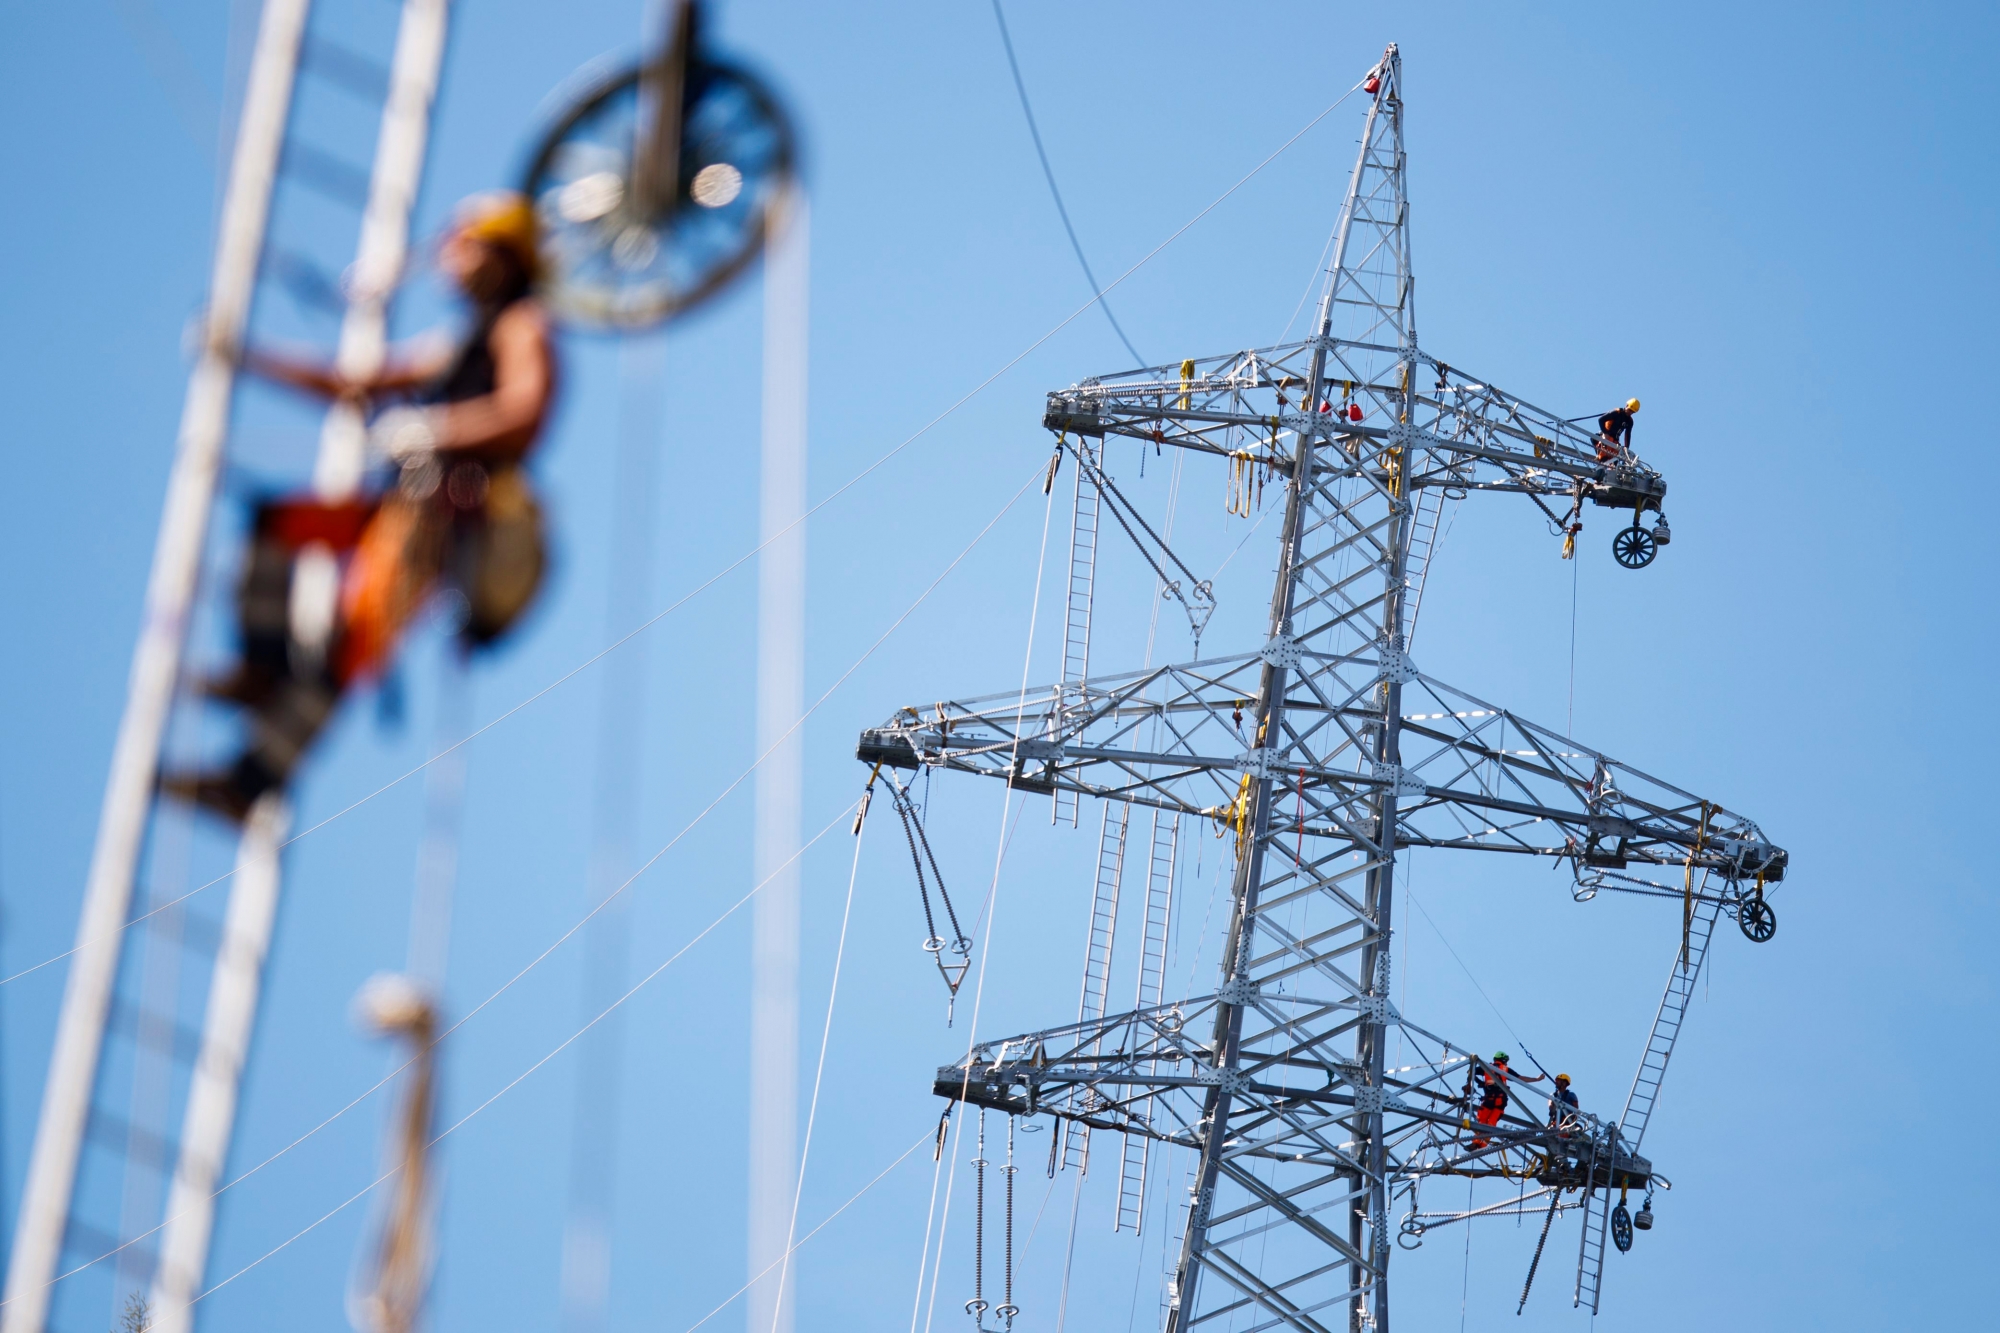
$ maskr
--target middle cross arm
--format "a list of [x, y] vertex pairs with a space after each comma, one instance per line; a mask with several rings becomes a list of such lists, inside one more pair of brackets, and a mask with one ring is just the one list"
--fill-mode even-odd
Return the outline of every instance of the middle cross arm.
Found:
[[[1282, 640], [1258, 654], [1216, 658], [1094, 680], [1080, 692], [1050, 687], [907, 710], [861, 736], [858, 757], [899, 767], [933, 766], [1000, 777], [1023, 790], [1076, 792], [1237, 822], [1248, 777], [1273, 780], [1272, 828], [1370, 846], [1368, 800], [1386, 787], [1399, 799], [1397, 843], [1569, 858], [1581, 866], [1641, 864], [1712, 872], [1730, 880], [1782, 880], [1788, 857], [1747, 817], [1411, 669], [1403, 688], [1402, 764], [1372, 763], [1376, 654], [1337, 660]], [[1256, 745], [1243, 726], [1266, 657], [1317, 658], [1314, 670], [1292, 673], [1283, 712], [1285, 734]]]

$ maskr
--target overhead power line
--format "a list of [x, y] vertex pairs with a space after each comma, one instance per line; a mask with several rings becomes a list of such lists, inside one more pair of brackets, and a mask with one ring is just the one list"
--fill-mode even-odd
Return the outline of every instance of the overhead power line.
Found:
[[1103, 293], [1086, 258], [1062, 197], [1045, 150], [1024, 84], [1000, 1], [991, 0], [1012, 76], [1041, 167], [1070, 243], [1099, 306], [1119, 338], [1136, 363], [1144, 366], [1148, 362], [1134, 347], [1117, 320]]

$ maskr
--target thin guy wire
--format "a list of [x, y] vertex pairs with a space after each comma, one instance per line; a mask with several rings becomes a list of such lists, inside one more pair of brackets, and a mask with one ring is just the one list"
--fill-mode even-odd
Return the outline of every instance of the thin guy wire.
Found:
[[[791, 1246], [783, 1257], [787, 1259], [857, 1201], [934, 1135], [927, 1129], [910, 1147], [813, 1229]], [[687, 1329], [683, 1333], [693, 1333], [742, 1296], [778, 1266], [780, 1261], [774, 1260], [708, 1314]]]
[[[409, 1059], [318, 1123], [261, 1161], [220, 1186], [207, 1199], [211, 1201], [248, 1179], [304, 1143], [357, 1107], [416, 1063], [421, 1056], [413, 1054]], [[723, 923], [832, 830], [846, 820], [853, 806], [844, 808], [784, 863], [773, 871], [690, 940], [646, 979], [650, 981]], [[132, 1237], [114, 1249], [107, 1251], [56, 1276], [49, 1285], [53, 1285], [107, 1260], [146, 1240], [186, 1214], [186, 1210], [168, 1218], [149, 1230]], [[436, 1041], [440, 1043], [465, 1024], [478, 1010], [474, 1009], [439, 1035]], [[4, 1308], [6, 1301], [0, 1299], [0, 1308]], [[622, 997], [611, 1008], [623, 1003]], [[588, 1024], [577, 1035], [590, 1029]], [[478, 1007], [483, 1008], [493, 997]], [[600, 1018], [611, 1011], [607, 1008]]]
[[[941, 1122], [937, 1132], [938, 1148], [935, 1158], [933, 1179], [924, 1235], [924, 1245], [920, 1255], [919, 1271], [913, 1300], [911, 1333], [915, 1333], [918, 1317], [924, 1310], [924, 1287], [930, 1264], [932, 1229], [937, 1222], [937, 1203], [939, 1183], [943, 1179], [944, 1139], [945, 1125]], [[992, 905], [993, 896], [990, 890], [981, 905], [975, 924], [974, 937], [981, 937], [987, 912]], [[1020, 814], [1017, 810], [1012, 828], [1008, 831], [1006, 845], [1009, 849], [1019, 826]], [[941, 1248], [943, 1238], [940, 1233], [939, 1242]]]
[[1404, 887], [1405, 896], [1416, 907], [1472, 983], [1512, 1037], [1527, 1052], [1527, 1045], [1488, 994], [1426, 909], [1410, 890], [1410, 886], [1406, 883]]
[[[981, 947], [981, 959], [968, 1034], [965, 1076], [961, 1086], [961, 1104], [970, 1085], [972, 1057], [976, 1044], [991, 945], [997, 922], [998, 893], [1003, 865], [1009, 842], [1008, 817], [1011, 807], [1012, 785], [1003, 786], [1003, 799], [995, 863], [987, 897], [989, 916]], [[1010, 765], [1017, 764], [1022, 740], [1020, 722], [1025, 713], [1025, 701], [1031, 675], [1035, 635], [1047, 558], [1047, 542], [1053, 508], [1054, 488], [1050, 486], [1045, 504], [1045, 514], [1038, 554], [1021, 685], [1019, 690]], [[925, 1320], [925, 1333], [930, 1333], [950, 1216], [950, 1204], [955, 1178], [957, 1145], [963, 1117], [954, 1122], [952, 1130], [952, 1166], [946, 1177], [945, 1206], [931, 1282], [931, 1292]]]
[[[1467, 1309], [1469, 1290], [1469, 1256], [1472, 1228], [1468, 1222], [1465, 1228], [1465, 1244], [1463, 1261], [1461, 1303], [1461, 1333], [1465, 1331], [1467, 1319]], [[1467, 1210], [1470, 1214], [1473, 1204], [1474, 1180], [1469, 1178]]]
[[1081, 1189], [1088, 1163], [1079, 1168], [1073, 1192], [1072, 1212], [1069, 1224], [1062, 1281], [1060, 1290], [1056, 1333], [1064, 1333], [1074, 1254], [1074, 1245], [1080, 1206]]
[[[780, 872], [775, 870], [714, 921], [565, 1040], [433, 1138], [426, 1147], [432, 1147], [458, 1130], [582, 1037], [671, 966], [757, 894]], [[298, 1232], [242, 1268], [194, 1297], [191, 1303], [198, 1302], [243, 1275], [345, 1209], [400, 1171], [396, 1166]], [[813, 839], [813, 843], [845, 819], [854, 806], [849, 805]]]
[[773, 1333], [777, 1333], [785, 1299], [785, 1285], [789, 1272], [789, 1258], [795, 1235], [804, 1182], [815, 1125], [832, 1025], [844, 958], [845, 943], [847, 936], [865, 826], [865, 817], [854, 833], [854, 853], [844, 907], [820, 1048], [795, 1187], [795, 1200], [788, 1225], [787, 1246], [780, 1272], [772, 1325]]
[[992, 5], [1016, 90], [1047, 183], [1073, 250], [1096, 300], [1120, 340], [1138, 365], [1147, 365], [1147, 360], [1134, 347], [1117, 320], [1097, 283], [1070, 218], [1053, 173], [1029, 100], [1001, 5], [1000, 0], [992, 0]]
[[1574, 736], [1574, 709], [1575, 673], [1578, 615], [1578, 591], [1581, 560], [1572, 560], [1572, 617], [1570, 637], [1568, 701], [1565, 736]]

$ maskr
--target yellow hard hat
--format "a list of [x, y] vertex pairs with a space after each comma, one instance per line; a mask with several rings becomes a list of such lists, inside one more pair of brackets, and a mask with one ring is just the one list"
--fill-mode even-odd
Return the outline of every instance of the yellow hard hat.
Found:
[[531, 278], [539, 273], [539, 222], [532, 205], [524, 195], [512, 191], [494, 191], [471, 196], [460, 204], [454, 223], [458, 234], [508, 252], [524, 266]]
[[1555, 1077], [1557, 1082], [1562, 1083], [1568, 1083], [1572, 1081], [1571, 1076], [1566, 1073], [1558, 1073]]
[[1626, 411], [1635, 412], [1640, 410], [1640, 400], [1635, 397], [1628, 400], [1626, 407]]

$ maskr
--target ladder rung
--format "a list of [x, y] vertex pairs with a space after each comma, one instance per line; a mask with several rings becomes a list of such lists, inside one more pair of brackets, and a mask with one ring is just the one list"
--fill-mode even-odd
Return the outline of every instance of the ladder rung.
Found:
[[131, 1124], [123, 1119], [99, 1108], [93, 1108], [87, 1123], [87, 1134], [91, 1141], [117, 1154], [129, 1162], [136, 1162], [150, 1170], [164, 1171], [176, 1160], [177, 1144], [160, 1134]]
[[339, 157], [298, 140], [289, 140], [284, 149], [283, 174], [296, 176], [299, 182], [331, 198], [358, 208], [365, 206], [369, 187], [369, 173]]
[[72, 1215], [64, 1231], [63, 1249], [70, 1254], [90, 1256], [91, 1260], [118, 1251], [121, 1267], [129, 1261], [130, 1267], [143, 1272], [152, 1270], [156, 1264], [156, 1251], [149, 1240], [135, 1240], [129, 1247], [121, 1248], [124, 1244], [115, 1233], [96, 1226]]
[[202, 1039], [198, 1031], [163, 1015], [148, 1011], [118, 996], [114, 996], [107, 1019], [107, 1029], [149, 1049], [163, 1051], [181, 1063], [192, 1064], [199, 1054]]
[[301, 69], [359, 96], [386, 102], [390, 85], [390, 71], [370, 58], [325, 38], [314, 35], [307, 38], [301, 49]]

